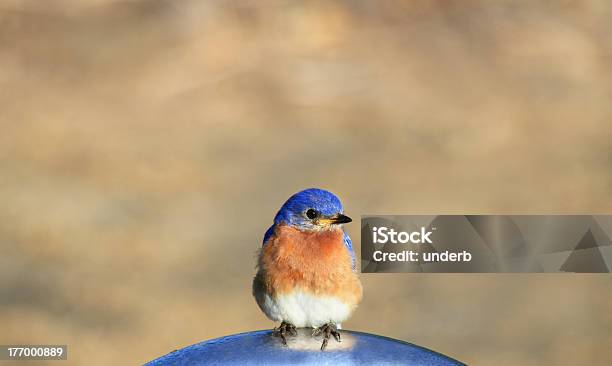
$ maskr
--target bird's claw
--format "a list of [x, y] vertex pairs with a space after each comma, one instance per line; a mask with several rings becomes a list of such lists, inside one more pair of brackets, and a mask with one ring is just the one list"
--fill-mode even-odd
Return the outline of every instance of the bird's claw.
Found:
[[320, 349], [322, 351], [326, 349], [328, 342], [332, 335], [337, 342], [341, 342], [341, 336], [339, 331], [334, 323], [327, 323], [313, 330], [312, 336], [317, 336], [323, 334], [324, 338]]
[[283, 345], [287, 346], [287, 341], [286, 336], [288, 335], [293, 336], [297, 336], [297, 330], [295, 326], [291, 324], [286, 322], [282, 322], [280, 326], [278, 328], [274, 328], [272, 335], [276, 337], [280, 337]]

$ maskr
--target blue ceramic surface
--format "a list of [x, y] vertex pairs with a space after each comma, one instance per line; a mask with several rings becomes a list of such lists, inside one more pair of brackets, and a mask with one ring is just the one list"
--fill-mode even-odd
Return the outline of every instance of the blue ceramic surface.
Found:
[[270, 330], [236, 334], [199, 343], [170, 353], [146, 364], [146, 366], [189, 366], [212, 365], [333, 365], [403, 365], [426, 366], [455, 366], [464, 364], [436, 352], [402, 341], [365, 333], [343, 330], [341, 343], [330, 338], [328, 349], [320, 352], [321, 338], [313, 338], [308, 329], [300, 329], [297, 337], [288, 337], [288, 346], [283, 346], [278, 338], [272, 337]]

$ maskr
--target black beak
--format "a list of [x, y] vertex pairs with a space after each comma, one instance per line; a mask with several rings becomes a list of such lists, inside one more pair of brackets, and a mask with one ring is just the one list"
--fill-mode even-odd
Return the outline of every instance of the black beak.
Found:
[[334, 224], [343, 224], [352, 222], [352, 220], [351, 218], [347, 216], [342, 214], [339, 214], [332, 217], [331, 218], [331, 222]]

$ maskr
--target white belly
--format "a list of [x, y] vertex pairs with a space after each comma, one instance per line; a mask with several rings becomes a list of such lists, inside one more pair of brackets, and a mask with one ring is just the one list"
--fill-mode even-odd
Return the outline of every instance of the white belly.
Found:
[[347, 305], [335, 297], [327, 296], [315, 296], [304, 292], [300, 290], [295, 290], [287, 294], [280, 295], [274, 298], [265, 293], [261, 294], [257, 300], [261, 308], [270, 319], [276, 321], [286, 321], [298, 327], [317, 327], [329, 322], [338, 324], [345, 320], [350, 316], [352, 309]]

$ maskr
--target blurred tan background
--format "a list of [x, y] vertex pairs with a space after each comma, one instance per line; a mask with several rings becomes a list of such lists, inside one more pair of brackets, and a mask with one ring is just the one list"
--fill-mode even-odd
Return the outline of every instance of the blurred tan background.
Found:
[[[275, 326], [260, 313], [249, 292], [257, 248], [278, 207], [295, 191], [312, 186], [330, 189], [342, 198], [349, 215], [384, 213], [611, 213], [612, 203], [612, 7], [609, 1], [354, 1], [350, 2], [230, 1], [0, 0], [0, 343], [69, 344], [69, 365], [136, 365], [189, 344], [219, 336]], [[608, 275], [454, 275], [364, 274], [365, 301], [345, 327], [415, 342], [474, 365], [609, 365], [612, 358], [612, 278]], [[359, 248], [358, 223], [347, 227]]]

